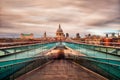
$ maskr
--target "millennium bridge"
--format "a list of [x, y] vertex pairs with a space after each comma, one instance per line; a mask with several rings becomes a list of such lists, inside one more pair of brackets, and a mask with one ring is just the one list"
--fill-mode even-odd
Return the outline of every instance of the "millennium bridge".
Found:
[[[64, 41], [62, 42], [54, 42], [36, 43], [28, 44], [16, 45], [4, 47], [0, 47], [0, 80], [120, 80], [120, 47], [96, 45], [92, 45], [88, 44], [71, 42]], [[8, 45], [12, 45], [12, 42], [11, 44]]]

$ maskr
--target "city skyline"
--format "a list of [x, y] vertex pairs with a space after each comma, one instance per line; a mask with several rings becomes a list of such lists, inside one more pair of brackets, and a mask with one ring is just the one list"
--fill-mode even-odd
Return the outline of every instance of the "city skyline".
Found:
[[120, 15], [119, 8], [119, 0], [99, 0], [101, 1], [95, 0], [90, 1], [86, 0], [73, 0], [75, 1], [69, 0], [45, 0], [47, 1], [41, 0], [34, 0], [36, 1], [30, 0], [1, 0], [0, 7], [1, 7], [0, 20], [0, 34], [7, 34], [11, 35], [12, 34], [31, 33], [42, 35], [45, 31], [49, 34], [48, 35], [54, 36], [59, 24], [61, 24], [62, 27], [65, 33], [70, 33], [68, 34], [75, 35], [76, 33], [80, 33], [82, 35], [90, 33], [99, 35], [103, 35], [104, 33], [113, 32], [118, 32], [120, 29], [120, 18], [119, 13]]

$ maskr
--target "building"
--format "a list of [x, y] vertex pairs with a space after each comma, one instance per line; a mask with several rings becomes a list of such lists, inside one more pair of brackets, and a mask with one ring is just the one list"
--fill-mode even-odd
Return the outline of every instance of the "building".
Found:
[[46, 32], [44, 32], [43, 37], [42, 36], [41, 40], [46, 41], [51, 39], [51, 37], [48, 37]]
[[59, 27], [56, 32], [56, 39], [58, 40], [62, 40], [66, 37], [65, 36], [60, 24], [59, 23]]
[[93, 35], [89, 34], [87, 35], [86, 35], [85, 39], [85, 43], [89, 44], [100, 45], [101, 43], [102, 37], [101, 37], [97, 35]]
[[43, 36], [44, 36], [45, 39], [47, 37], [47, 33], [45, 31]]
[[47, 37], [47, 33], [45, 31], [43, 37], [46, 41]]
[[27, 34], [25, 34], [21, 33], [20, 38], [23, 39], [33, 39], [34, 38], [34, 34], [33, 33]]
[[69, 33], [66, 33], [66, 38], [69, 38]]
[[79, 39], [80, 39], [80, 34], [78, 33], [76, 33], [76, 38]]
[[[120, 38], [119, 33], [107, 33], [105, 38], [103, 40], [104, 45], [107, 46], [114, 46], [118, 45], [119, 47], [120, 43]], [[108, 35], [111, 34], [111, 36]], [[116, 34], [118, 35], [115, 35]]]

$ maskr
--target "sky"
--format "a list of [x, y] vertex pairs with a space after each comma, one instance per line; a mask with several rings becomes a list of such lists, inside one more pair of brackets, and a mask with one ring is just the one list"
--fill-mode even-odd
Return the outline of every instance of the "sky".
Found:
[[105, 33], [113, 32], [117, 32], [120, 31], [120, 0], [0, 0], [0, 34], [9, 34], [9, 35], [25, 33], [33, 33], [37, 36], [42, 36], [45, 31], [47, 32], [47, 35], [51, 36], [55, 36], [55, 34], [59, 24], [61, 24], [61, 26], [63, 29], [64, 33], [69, 33], [71, 36], [76, 34], [77, 33], [81, 33], [79, 34], [84, 35], [89, 33], [93, 34], [102, 35]]

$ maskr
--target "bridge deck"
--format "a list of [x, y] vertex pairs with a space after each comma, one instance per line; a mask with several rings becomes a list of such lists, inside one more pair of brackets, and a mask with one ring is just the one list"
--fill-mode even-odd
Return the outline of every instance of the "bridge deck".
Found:
[[22, 76], [15, 80], [106, 80], [106, 79], [99, 75], [93, 72], [88, 70], [88, 69], [81, 67], [83, 66], [78, 66], [78, 65], [68, 61], [64, 60], [56, 60], [52, 62], [47, 65], [43, 66], [45, 67], [40, 67], [35, 70], [32, 71]]

